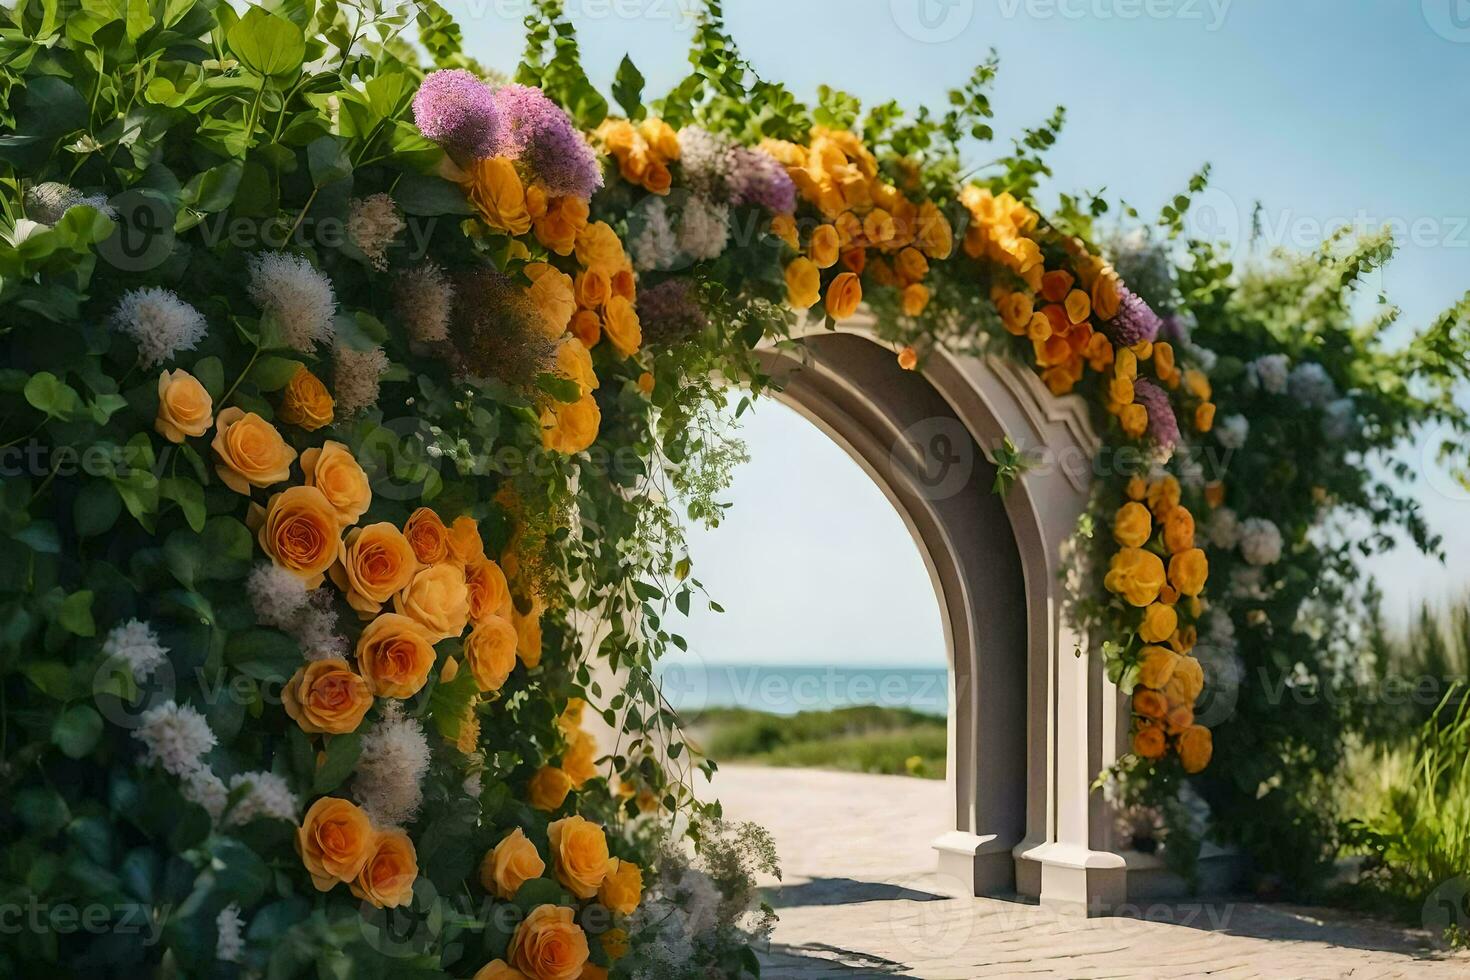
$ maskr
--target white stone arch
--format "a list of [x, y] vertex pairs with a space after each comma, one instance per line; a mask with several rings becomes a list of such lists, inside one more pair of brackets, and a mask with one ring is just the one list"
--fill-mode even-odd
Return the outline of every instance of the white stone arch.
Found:
[[[1098, 441], [1081, 398], [1052, 396], [1028, 367], [1001, 358], [929, 353], [920, 372], [902, 372], [891, 348], [876, 339], [873, 316], [863, 311], [831, 330], [812, 322], [798, 328], [798, 342], [761, 349], [762, 364], [782, 388], [779, 397], [827, 433], [871, 476], [895, 506], [916, 540], [938, 595], [952, 667], [948, 781], [952, 792], [953, 829], [935, 841], [941, 873], [961, 880], [975, 895], [1016, 893], [1070, 909], [1102, 913], [1128, 898], [1130, 866], [1157, 875], [1151, 862], [1115, 851], [1107, 804], [1088, 787], [1126, 744], [1128, 717], [1124, 702], [1065, 615], [1062, 575], [1066, 550], [1087, 502]], [[1043, 457], [1000, 497], [992, 493], [993, 451], [1006, 439]], [[974, 458], [969, 477], [937, 484], [944, 445]]]

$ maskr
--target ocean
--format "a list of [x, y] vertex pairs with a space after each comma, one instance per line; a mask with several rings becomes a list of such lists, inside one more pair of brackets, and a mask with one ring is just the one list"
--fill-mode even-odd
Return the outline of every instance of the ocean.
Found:
[[948, 668], [809, 666], [734, 664], [697, 664], [675, 661], [661, 664], [658, 673], [666, 697], [674, 708], [687, 716], [712, 707], [740, 707], [780, 715], [864, 705], [909, 709], [942, 717], [948, 714]]

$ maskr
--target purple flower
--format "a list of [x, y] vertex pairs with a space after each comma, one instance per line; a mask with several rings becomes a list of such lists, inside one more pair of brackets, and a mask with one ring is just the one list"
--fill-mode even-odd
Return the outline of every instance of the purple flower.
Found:
[[737, 146], [731, 150], [730, 180], [734, 203], [738, 205], [758, 205], [773, 214], [789, 214], [795, 211], [797, 190], [782, 164], [764, 151]]
[[434, 71], [426, 76], [413, 100], [414, 121], [424, 136], [458, 154], [473, 158], [487, 157], [495, 154], [500, 125], [494, 95], [489, 88], [471, 72], [463, 69]]
[[1155, 383], [1145, 379], [1139, 379], [1134, 382], [1135, 401], [1145, 407], [1148, 417], [1148, 432], [1157, 444], [1166, 449], [1172, 450], [1180, 441], [1180, 429], [1167, 393]]
[[1152, 341], [1157, 338], [1163, 325], [1161, 320], [1141, 297], [1134, 293], [1121, 282], [1118, 287], [1119, 299], [1119, 310], [1107, 327], [1110, 338], [1118, 345], [1130, 347], [1143, 341]]
[[667, 346], [690, 338], [704, 329], [708, 322], [706, 314], [700, 303], [696, 287], [688, 279], [676, 278], [638, 291], [637, 310], [646, 345]]
[[552, 196], [569, 195], [587, 199], [604, 184], [601, 166], [595, 153], [568, 115], [539, 89], [510, 83], [497, 90], [494, 95], [502, 126], [499, 153], [524, 163], [534, 180], [541, 183]]

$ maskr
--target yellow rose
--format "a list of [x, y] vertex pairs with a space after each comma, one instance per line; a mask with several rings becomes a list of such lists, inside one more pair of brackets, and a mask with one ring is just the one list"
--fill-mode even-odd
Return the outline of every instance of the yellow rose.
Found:
[[636, 280], [630, 263], [614, 273], [611, 280], [613, 295], [620, 296], [631, 301], [635, 300], [636, 286]]
[[497, 959], [488, 963], [474, 974], [472, 980], [526, 980], [526, 975], [508, 965], [503, 960]]
[[1196, 724], [1189, 727], [1180, 733], [1177, 739], [1177, 749], [1185, 772], [1192, 774], [1203, 771], [1208, 765], [1212, 756], [1212, 734], [1208, 728]]
[[569, 734], [569, 746], [563, 757], [561, 767], [571, 780], [574, 788], [580, 789], [597, 774], [595, 762], [596, 752], [596, 740], [591, 734], [579, 730]]
[[907, 283], [912, 283], [923, 279], [929, 273], [929, 262], [919, 249], [912, 247], [907, 247], [900, 251], [895, 259], [895, 269], [901, 280]]
[[627, 932], [620, 928], [613, 928], [605, 931], [600, 939], [603, 949], [612, 960], [616, 961], [626, 956], [630, 948]]
[[863, 233], [871, 244], [881, 245], [893, 239], [897, 233], [896, 225], [890, 213], [881, 208], [874, 208], [863, 220]]
[[639, 122], [638, 131], [653, 152], [662, 159], [671, 161], [680, 159], [681, 149], [677, 133], [668, 123], [661, 119], [649, 117]]
[[930, 258], [943, 261], [949, 257], [953, 248], [953, 231], [949, 220], [933, 202], [926, 202], [920, 206], [918, 213], [915, 239], [920, 249]]
[[610, 225], [602, 220], [588, 225], [576, 236], [575, 253], [578, 261], [585, 269], [600, 271], [610, 277], [625, 265], [626, 257], [622, 243]]
[[1158, 690], [1163, 690], [1172, 677], [1181, 659], [1177, 654], [1167, 648], [1159, 646], [1148, 646], [1141, 650], [1139, 668], [1139, 682], [1146, 687]]
[[393, 613], [385, 613], [370, 622], [360, 635], [355, 651], [358, 668], [372, 693], [378, 696], [409, 698], [417, 694], [425, 685], [436, 658], [433, 646], [419, 624], [411, 618]]
[[1088, 294], [1079, 290], [1072, 290], [1067, 295], [1064, 302], [1065, 313], [1072, 324], [1083, 324], [1089, 317], [1091, 312], [1091, 303]]
[[1196, 407], [1194, 418], [1196, 430], [1203, 433], [1211, 431], [1216, 413], [1216, 407], [1213, 403], [1205, 402]]
[[553, 871], [557, 879], [578, 898], [587, 899], [596, 895], [608, 872], [609, 856], [604, 829], [580, 816], [574, 815], [552, 822], [548, 829]]
[[1149, 484], [1147, 499], [1149, 507], [1157, 519], [1165, 520], [1174, 507], [1178, 506], [1181, 498], [1181, 488], [1177, 479], [1171, 475], [1167, 475], [1162, 478]]
[[1142, 758], [1150, 760], [1156, 760], [1163, 757], [1167, 749], [1167, 741], [1162, 727], [1154, 724], [1143, 724], [1136, 732], [1133, 739], [1133, 751]]
[[1142, 625], [1139, 632], [1140, 638], [1146, 643], [1154, 644], [1166, 642], [1178, 627], [1178, 617], [1176, 611], [1168, 605], [1155, 602], [1146, 608]]
[[1161, 341], [1153, 344], [1152, 351], [1155, 374], [1161, 381], [1167, 381], [1174, 375], [1176, 368], [1174, 352], [1171, 344]]
[[478, 159], [468, 169], [462, 182], [467, 197], [485, 224], [497, 231], [513, 236], [523, 235], [531, 229], [532, 221], [528, 212], [525, 189], [512, 161], [502, 156]]
[[1148, 487], [1147, 482], [1140, 476], [1133, 476], [1129, 480], [1126, 486], [1126, 493], [1130, 500], [1142, 502], [1147, 498]]
[[371, 505], [372, 491], [366, 474], [346, 445], [329, 439], [320, 447], [312, 447], [302, 452], [300, 457], [305, 485], [319, 489], [337, 512], [342, 523], [347, 526], [356, 523]]
[[544, 874], [546, 866], [535, 846], [526, 836], [522, 829], [517, 827], [486, 854], [480, 865], [479, 880], [487, 891], [507, 901], [513, 900], [517, 892], [526, 881], [539, 878]]
[[1117, 406], [1119, 410], [1134, 403], [1136, 395], [1134, 383], [1126, 378], [1115, 377], [1109, 382], [1108, 395], [1109, 401]]
[[309, 589], [320, 585], [324, 573], [336, 560], [339, 550], [340, 525], [337, 512], [323, 494], [314, 487], [297, 486], [273, 495], [263, 511], [252, 506], [252, 524], [258, 519], [257, 539], [262, 549], [276, 565], [301, 578]]
[[295, 425], [307, 431], [315, 431], [333, 422], [334, 403], [324, 384], [303, 365], [298, 368], [284, 389], [278, 416], [281, 422]]
[[1164, 522], [1164, 542], [1171, 554], [1193, 549], [1195, 545], [1196, 525], [1191, 513], [1182, 506], [1175, 506], [1168, 513]]
[[466, 514], [456, 518], [448, 531], [449, 560], [453, 563], [462, 566], [485, 559], [484, 547], [477, 520]]
[[862, 299], [862, 290], [860, 278], [851, 272], [843, 272], [833, 279], [827, 290], [825, 304], [829, 316], [836, 320], [848, 319], [855, 314]]
[[590, 349], [595, 346], [601, 338], [602, 332], [601, 318], [595, 311], [583, 309], [574, 314], [569, 329], [573, 336], [582, 342], [584, 346]]
[[403, 533], [419, 562], [425, 565], [435, 564], [446, 560], [449, 555], [449, 537], [448, 530], [436, 512], [426, 507], [420, 507], [414, 511], [404, 525]]
[[375, 837], [370, 820], [365, 812], [347, 800], [331, 797], [320, 798], [308, 809], [296, 834], [296, 848], [318, 891], [327, 891], [339, 882], [355, 880], [371, 856]]
[[1156, 721], [1162, 721], [1169, 711], [1167, 701], [1162, 694], [1154, 690], [1141, 686], [1135, 689], [1132, 699], [1132, 708], [1134, 713], [1143, 717]]
[[927, 307], [931, 297], [930, 290], [921, 283], [912, 283], [903, 289], [901, 296], [902, 304], [902, 311], [905, 316], [916, 317], [921, 315]]
[[349, 605], [364, 618], [375, 615], [390, 598], [405, 588], [420, 566], [414, 551], [403, 533], [391, 523], [382, 522], [351, 530], [341, 544], [338, 561], [331, 568], [332, 580], [344, 593]]
[[561, 769], [545, 765], [534, 774], [528, 784], [527, 793], [527, 801], [533, 808], [547, 812], [553, 812], [560, 808], [572, 788], [571, 780]]
[[542, 656], [542, 643], [541, 612], [539, 608], [534, 608], [527, 613], [523, 614], [513, 608], [512, 613], [512, 621], [518, 635], [517, 653], [528, 669], [533, 669], [540, 664]]
[[918, 355], [914, 348], [910, 346], [906, 346], [899, 353], [897, 357], [898, 364], [902, 370], [909, 371], [917, 370], [918, 362]]
[[393, 597], [395, 611], [412, 618], [424, 627], [433, 642], [452, 637], [458, 637], [463, 633], [469, 618], [468, 591], [463, 570], [453, 564], [446, 563], [422, 568], [415, 573], [404, 588]]
[[213, 406], [211, 397], [200, 382], [185, 370], [161, 372], [158, 388], [159, 403], [154, 425], [157, 432], [170, 442], [183, 443], [186, 438], [203, 436], [213, 423]]
[[589, 951], [585, 933], [575, 922], [573, 909], [549, 905], [541, 905], [534, 909], [518, 926], [508, 946], [507, 955], [511, 964], [532, 980], [578, 980], [588, 959]]
[[598, 387], [600, 383], [595, 374], [591, 355], [587, 348], [580, 340], [573, 336], [564, 339], [558, 343], [556, 351], [556, 363], [558, 372], [564, 377], [577, 383], [578, 397], [585, 396]]
[[366, 680], [351, 669], [346, 660], [334, 657], [312, 661], [299, 668], [282, 690], [282, 701], [287, 714], [308, 734], [343, 734], [355, 731], [374, 701]]
[[840, 246], [837, 230], [831, 224], [821, 224], [812, 231], [808, 248], [808, 256], [819, 269], [825, 269], [835, 265], [839, 258]]
[[1119, 414], [1119, 420], [1125, 434], [1133, 438], [1140, 438], [1147, 429], [1148, 419], [1147, 411], [1143, 405], [1134, 403], [1122, 407]]
[[558, 255], [565, 256], [572, 254], [578, 235], [586, 228], [589, 215], [589, 203], [581, 198], [566, 196], [552, 199], [547, 202], [544, 214], [533, 219], [536, 238], [544, 247]]
[[1212, 388], [1207, 376], [1202, 371], [1195, 369], [1189, 369], [1183, 373], [1184, 386], [1196, 398], [1202, 401], [1209, 401], [1212, 396]]
[[416, 851], [408, 835], [402, 831], [394, 829], [379, 832], [375, 835], [368, 859], [350, 886], [354, 895], [378, 908], [402, 907], [412, 903], [413, 886], [418, 874]]
[[997, 308], [1002, 320], [1002, 324], [1009, 333], [1019, 336], [1027, 333], [1028, 324], [1035, 314], [1033, 297], [1021, 291], [1004, 294], [997, 302]]
[[514, 627], [509, 620], [497, 615], [492, 615], [479, 622], [465, 641], [464, 650], [465, 659], [475, 678], [479, 690], [486, 693], [498, 691], [503, 685], [515, 666], [517, 637]]
[[547, 337], [554, 340], [562, 336], [577, 308], [574, 293], [573, 281], [570, 276], [544, 262], [536, 262], [525, 265], [525, 273], [532, 283], [526, 294], [540, 313], [541, 328]]
[[1182, 704], [1193, 705], [1203, 691], [1204, 683], [1203, 669], [1199, 661], [1191, 656], [1181, 654], [1175, 664], [1175, 669], [1164, 688], [1166, 695], [1170, 696], [1171, 701]]
[[785, 269], [785, 278], [787, 289], [787, 302], [794, 309], [803, 310], [812, 307], [821, 297], [820, 273], [816, 265], [808, 257], [798, 257], [790, 262]]
[[1118, 289], [1119, 283], [1116, 273], [1109, 269], [1102, 272], [1093, 283], [1091, 291], [1091, 306], [1101, 320], [1111, 320], [1118, 312], [1120, 301]]
[[1178, 735], [1194, 723], [1194, 714], [1192, 708], [1184, 703], [1169, 708], [1163, 720], [1165, 730], [1168, 735]]
[[1156, 600], [1165, 581], [1165, 572], [1162, 560], [1153, 553], [1137, 548], [1124, 548], [1113, 559], [1103, 582], [1108, 590], [1123, 597], [1130, 604], [1141, 608], [1147, 606]]
[[770, 233], [785, 243], [794, 250], [799, 249], [799, 238], [796, 223], [793, 216], [788, 214], [778, 214], [771, 219]]
[[605, 879], [599, 889], [598, 898], [602, 905], [621, 915], [631, 915], [636, 909], [641, 900], [643, 887], [641, 867], [629, 861], [613, 858], [609, 860]]
[[573, 456], [587, 449], [595, 441], [600, 427], [601, 413], [595, 398], [589, 393], [574, 403], [543, 407], [541, 416], [543, 449]]
[[606, 273], [598, 270], [583, 270], [574, 278], [574, 292], [578, 305], [584, 308], [599, 309], [606, 303], [611, 294], [611, 279]]
[[469, 598], [470, 618], [477, 624], [492, 616], [509, 617], [512, 609], [510, 592], [506, 576], [498, 564], [482, 556], [465, 563], [465, 572]]
[[1140, 504], [1130, 501], [1119, 508], [1114, 521], [1114, 538], [1121, 545], [1128, 548], [1141, 548], [1152, 534], [1152, 522], [1148, 510]]
[[655, 387], [655, 380], [654, 375], [650, 372], [645, 371], [641, 373], [636, 383], [639, 390], [646, 396], [651, 396]]
[[291, 465], [298, 455], [284, 441], [276, 429], [255, 413], [247, 413], [237, 407], [231, 406], [218, 412], [212, 448], [217, 458], [216, 471], [224, 483], [236, 492], [249, 495], [251, 487], [267, 487], [289, 478]]
[[1175, 554], [1170, 558], [1168, 579], [1171, 585], [1184, 595], [1193, 597], [1198, 596], [1203, 589], [1208, 576], [1208, 561], [1202, 549], [1191, 548]]
[[607, 302], [604, 312], [602, 327], [603, 332], [618, 354], [624, 357], [630, 356], [638, 350], [642, 342], [641, 325], [634, 305], [628, 298], [616, 294]]

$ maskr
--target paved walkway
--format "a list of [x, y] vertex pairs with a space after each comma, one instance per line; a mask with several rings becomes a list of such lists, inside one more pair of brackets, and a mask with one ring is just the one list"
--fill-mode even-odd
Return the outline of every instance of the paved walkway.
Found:
[[763, 961], [767, 979], [910, 977], [926, 980], [975, 980], [982, 977], [1299, 978], [1470, 978], [1470, 956], [1435, 953], [1427, 935], [1326, 910], [1224, 899], [1146, 906], [1136, 917], [1087, 919], [1060, 915], [1021, 902], [953, 897], [955, 885], [934, 874], [929, 841], [945, 829], [946, 789], [941, 781], [817, 771], [729, 766], [717, 772], [713, 787], [730, 819], [757, 821], [772, 831], [783, 859], [784, 882], [771, 898], [782, 918]]

